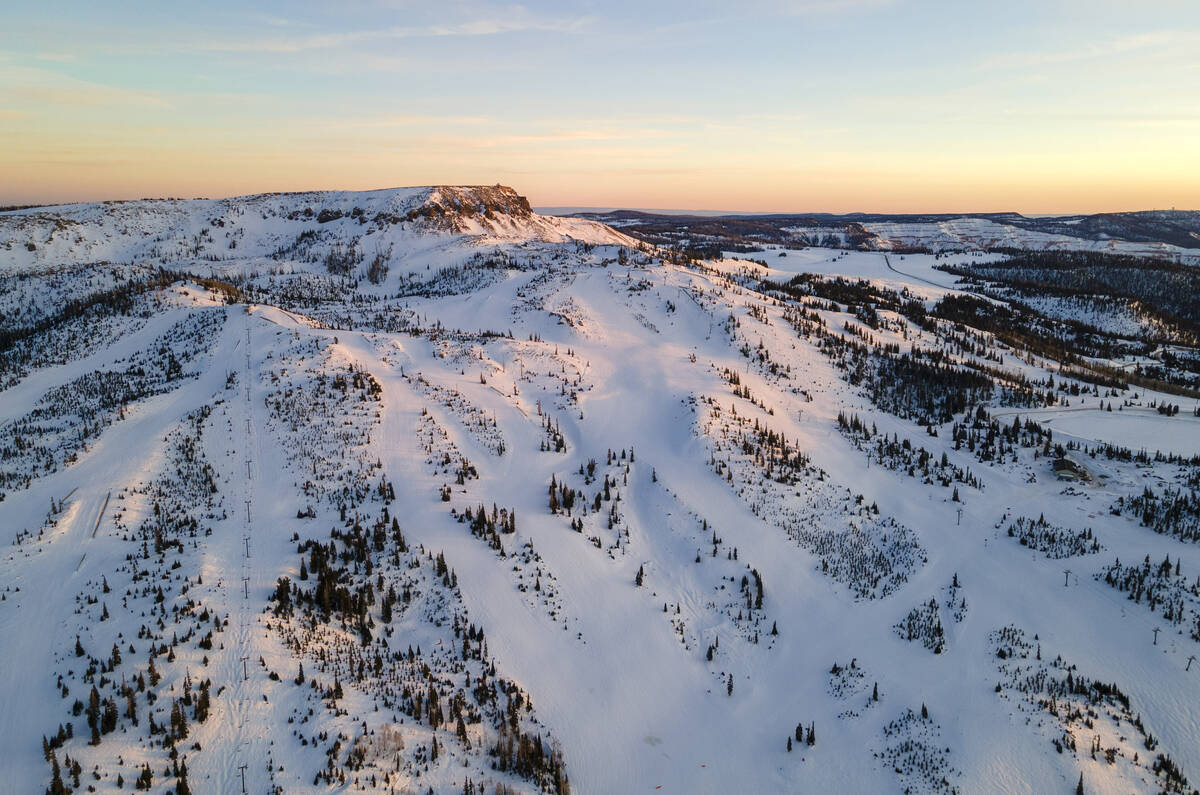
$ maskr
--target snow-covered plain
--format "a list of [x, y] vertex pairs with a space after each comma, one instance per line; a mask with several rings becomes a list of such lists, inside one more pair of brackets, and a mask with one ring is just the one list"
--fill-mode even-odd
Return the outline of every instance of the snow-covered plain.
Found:
[[1116, 254], [1166, 258], [1190, 264], [1200, 263], [1200, 256], [1193, 250], [1162, 242], [1137, 242], [1114, 239], [1090, 239], [1027, 229], [983, 218], [962, 217], [938, 222], [867, 222], [862, 226], [881, 239], [882, 245], [892, 248], [925, 247], [934, 251], [968, 251], [998, 248], [1009, 248], [1043, 250], [1088, 250]]
[[[1172, 417], [1163, 416], [1153, 409], [1144, 407], [1120, 408], [1125, 415], [1114, 421], [1106, 410], [1093, 405], [1058, 409], [1012, 412], [1024, 418], [1028, 418], [1054, 430], [1060, 438], [1065, 437], [1089, 443], [1107, 443], [1135, 450], [1158, 451], [1189, 457], [1200, 456], [1200, 418], [1190, 412]], [[1188, 408], [1193, 408], [1197, 401], [1184, 401]]]
[[[532, 215], [500, 188], [261, 196], [218, 201], [97, 204], [0, 214], [0, 300], [8, 313], [55, 320], [20, 340], [29, 350], [60, 328], [53, 359], [7, 357], [0, 383], [0, 545], [0, 742], [8, 791], [39, 792], [51, 785], [53, 759], [74, 791], [130, 789], [147, 764], [155, 792], [179, 788], [181, 760], [192, 792], [264, 792], [463, 792], [470, 787], [561, 791], [555, 752], [574, 792], [1072, 792], [1154, 792], [1174, 784], [1155, 757], [1162, 753], [1194, 782], [1200, 766], [1200, 588], [1197, 538], [1155, 531], [1116, 501], [1195, 482], [1196, 462], [1147, 462], [1080, 453], [1094, 479], [1058, 481], [1040, 440], [989, 457], [953, 438], [952, 423], [925, 423], [886, 412], [839, 365], [804, 308], [835, 338], [951, 349], [950, 330], [926, 331], [892, 311], [873, 329], [847, 308], [755, 289], [806, 272], [865, 280], [929, 304], [956, 290], [933, 256], [805, 250], [767, 253], [769, 269], [737, 259], [679, 264], [600, 224]], [[1005, 428], [1017, 413], [1040, 421], [1058, 441], [1087, 440], [1190, 456], [1200, 452], [1195, 417], [1150, 415], [1142, 406], [1076, 413], [1067, 408], [989, 406]], [[63, 302], [158, 273], [174, 272], [120, 311], [97, 304], [62, 318]], [[1160, 598], [1148, 603], [1104, 580], [1116, 560], [1138, 566], [1146, 558]], [[1048, 360], [997, 347], [987, 364], [1068, 384]], [[514, 731], [536, 740], [540, 761], [522, 767], [496, 750]], [[92, 687], [116, 712], [91, 745], [88, 701]], [[853, 414], [874, 430], [857, 443], [837, 419]], [[915, 461], [918, 447], [944, 462], [944, 483]], [[314, 564], [328, 555], [340, 569], [324, 592]]]

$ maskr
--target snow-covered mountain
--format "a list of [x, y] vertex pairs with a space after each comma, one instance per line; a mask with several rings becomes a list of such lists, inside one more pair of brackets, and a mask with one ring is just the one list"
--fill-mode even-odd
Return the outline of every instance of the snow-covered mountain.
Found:
[[[326, 239], [343, 245], [368, 239], [374, 249], [402, 244], [440, 231], [483, 241], [561, 241], [572, 239], [596, 243], [629, 242], [608, 227], [581, 219], [558, 218], [534, 214], [526, 200], [506, 186], [440, 186], [356, 192], [339, 191], [257, 195], [214, 200], [156, 199], [40, 207], [0, 213], [0, 245], [5, 262], [20, 268], [105, 261], [159, 264], [238, 261], [269, 256], [287, 247], [307, 248]], [[296, 243], [301, 232], [308, 234], [308, 240]]]
[[439, 187], [74, 205], [0, 213], [0, 733], [7, 791], [304, 792], [1075, 792], [1193, 792], [1200, 765], [1200, 391], [1196, 328], [1180, 274], [1157, 263], [1096, 295], [1065, 285], [1031, 300], [1037, 260], [1009, 280], [1002, 257], [773, 246], [762, 260], [707, 258], [634, 238], [594, 220], [537, 215], [511, 188]]

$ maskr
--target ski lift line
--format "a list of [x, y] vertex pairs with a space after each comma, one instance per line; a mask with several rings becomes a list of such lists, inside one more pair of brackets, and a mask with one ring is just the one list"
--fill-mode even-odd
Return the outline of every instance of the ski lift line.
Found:
[[103, 504], [96, 518], [93, 529], [91, 534], [91, 538], [95, 538], [100, 524], [105, 512], [106, 512], [107, 506], [111, 497], [111, 489], [106, 496]]
[[[496, 393], [501, 396], [507, 399], [509, 397], [495, 387], [489, 384], [489, 388]], [[516, 409], [522, 413], [522, 415], [528, 418], [528, 414], [521, 406], [517, 404], [513, 404]]]
[[677, 286], [677, 289], [693, 301], [696, 305], [702, 309], [704, 308], [700, 301], [692, 294], [691, 290], [683, 286]]

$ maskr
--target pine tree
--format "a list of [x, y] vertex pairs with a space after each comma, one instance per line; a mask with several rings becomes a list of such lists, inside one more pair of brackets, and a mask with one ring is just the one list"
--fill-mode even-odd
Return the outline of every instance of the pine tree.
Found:
[[138, 725], [138, 703], [136, 695], [133, 694], [133, 688], [125, 688], [125, 719], [134, 725]]
[[184, 740], [188, 735], [188, 731], [186, 715], [177, 701], [173, 701], [170, 716], [172, 731], [172, 737], [177, 740]]
[[62, 779], [60, 766], [55, 753], [52, 749], [50, 752], [50, 763], [52, 767], [52, 779], [50, 789], [50, 795], [66, 795], [67, 791], [64, 783]]
[[203, 723], [207, 718], [210, 707], [210, 696], [209, 694], [210, 682], [207, 680], [200, 685], [200, 692], [195, 704], [194, 717], [197, 722]]
[[1083, 775], [1081, 771], [1077, 785], [1076, 790], [1076, 795], [1084, 795]]
[[635, 580], [635, 585], [639, 587], [643, 586], [644, 572], [644, 567], [640, 566], [636, 575]]
[[469, 747], [469, 743], [465, 723], [460, 712], [457, 718], [456, 727], [456, 734], [460, 740]]
[[94, 686], [93, 686], [89, 695], [89, 704], [87, 708], [87, 722], [91, 731], [90, 745], [96, 746], [100, 744], [100, 701], [98, 692]]
[[174, 795], [190, 795], [190, 788], [187, 779], [187, 773], [186, 760], [180, 764], [179, 778]]
[[116, 730], [119, 714], [115, 701], [111, 697], [103, 702], [103, 707], [101, 721], [101, 730], [102, 734], [106, 734]]

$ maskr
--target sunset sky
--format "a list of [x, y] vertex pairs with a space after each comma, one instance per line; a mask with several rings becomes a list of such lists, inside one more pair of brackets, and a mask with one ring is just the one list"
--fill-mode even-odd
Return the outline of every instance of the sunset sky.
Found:
[[1200, 207], [1200, 3], [1195, 0], [1012, 0], [992, 3], [937, 0], [769, 0], [662, 2], [443, 2], [133, 3], [117, 2], [7, 3], [0, 13], [0, 204], [162, 196], [219, 196], [268, 191], [371, 188], [438, 183], [508, 183], [540, 205], [787, 211], [1018, 211], [1044, 213]]

